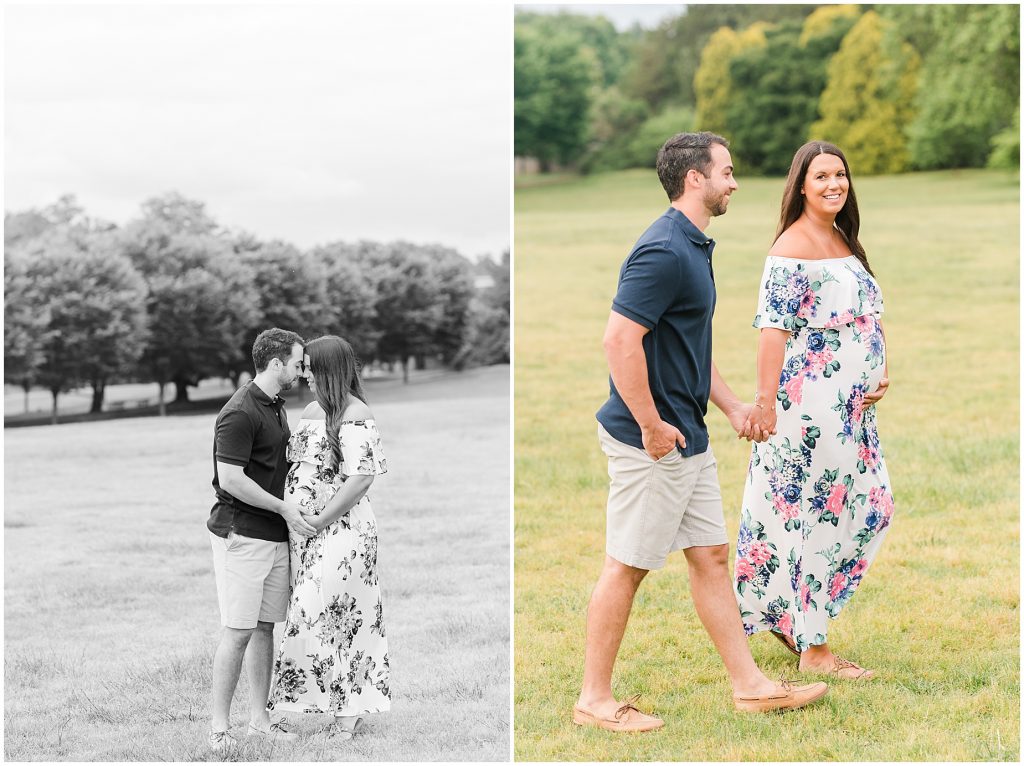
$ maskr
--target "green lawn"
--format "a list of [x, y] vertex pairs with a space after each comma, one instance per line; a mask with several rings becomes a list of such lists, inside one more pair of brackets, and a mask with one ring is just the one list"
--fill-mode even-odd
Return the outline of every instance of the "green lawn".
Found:
[[[212, 502], [212, 442], [215, 413], [191, 416], [132, 419], [5, 430], [5, 551], [4, 753], [7, 760], [158, 761], [218, 760], [206, 750], [212, 658], [220, 627], [206, 521]], [[295, 746], [274, 748], [248, 743], [233, 755], [239, 761], [507, 760], [509, 751], [509, 367], [503, 366], [465, 372], [368, 394], [382, 433], [389, 469], [369, 490], [379, 525], [379, 558], [392, 671], [393, 711], [371, 718], [366, 734], [351, 741], [327, 740], [317, 732], [329, 718], [292, 715], [304, 736]], [[236, 735], [245, 731], [248, 692], [244, 673], [232, 708]], [[302, 404], [289, 408], [293, 426]]]
[[[1019, 354], [1019, 180], [1017, 174], [981, 170], [854, 179], [863, 218], [861, 239], [884, 291], [891, 388], [879, 407], [879, 426], [897, 505], [892, 529], [865, 583], [829, 633], [832, 646], [879, 673], [872, 683], [837, 682], [823, 704], [783, 717], [734, 714], [726, 675], [691, 606], [684, 558], [679, 554], [642, 584], [613, 679], [618, 696], [637, 692], [667, 720], [661, 732], [630, 737], [574, 728], [569, 717], [581, 682], [586, 605], [604, 556], [605, 460], [597, 445], [594, 413], [607, 397], [607, 371], [600, 342], [621, 263], [644, 228], [668, 206], [653, 171], [629, 171], [516, 190], [515, 199], [515, 753], [522, 760], [799, 760], [1019, 760]], [[751, 327], [759, 278], [774, 234], [783, 181], [741, 178], [727, 214], [711, 223], [718, 294], [714, 341], [716, 364], [741, 397], [753, 392], [757, 333]], [[708, 422], [718, 461], [730, 535], [734, 541], [750, 445], [736, 440], [723, 415], [712, 407]], [[769, 675], [796, 678], [795, 659], [764, 633], [751, 639], [755, 658]]]

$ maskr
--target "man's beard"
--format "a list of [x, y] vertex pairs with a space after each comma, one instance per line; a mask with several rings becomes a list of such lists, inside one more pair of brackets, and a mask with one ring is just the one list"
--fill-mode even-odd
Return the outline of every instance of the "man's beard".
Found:
[[278, 382], [281, 390], [290, 390], [293, 386], [297, 378], [293, 378], [289, 380], [279, 378]]
[[704, 206], [708, 209], [712, 216], [719, 216], [725, 214], [727, 210], [727, 202], [725, 201], [726, 191], [713, 196], [709, 194], [705, 194], [704, 201]]

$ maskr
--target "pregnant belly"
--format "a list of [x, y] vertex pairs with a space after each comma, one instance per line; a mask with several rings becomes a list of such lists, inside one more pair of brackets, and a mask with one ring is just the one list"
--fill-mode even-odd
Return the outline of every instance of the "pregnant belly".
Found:
[[885, 366], [885, 345], [880, 326], [873, 315], [859, 318], [850, 323], [828, 328], [808, 328], [793, 338], [789, 347], [780, 381], [780, 388], [792, 401], [799, 402], [804, 387], [827, 380], [843, 389], [861, 382], [869, 392], [875, 390], [883, 377]]

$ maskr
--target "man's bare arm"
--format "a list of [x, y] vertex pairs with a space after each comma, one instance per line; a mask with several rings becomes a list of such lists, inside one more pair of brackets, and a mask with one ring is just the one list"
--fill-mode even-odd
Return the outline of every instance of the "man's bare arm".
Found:
[[221, 488], [236, 498], [250, 505], [277, 513], [283, 517], [292, 531], [304, 538], [316, 534], [316, 529], [303, 520], [296, 506], [292, 506], [262, 489], [258, 484], [245, 474], [242, 466], [217, 461], [218, 480]]
[[644, 448], [655, 461], [667, 454], [678, 444], [684, 448], [686, 444], [684, 435], [676, 428], [663, 420], [657, 410], [649, 386], [646, 358], [643, 348], [643, 337], [650, 330], [614, 311], [610, 315], [604, 337], [603, 343], [611, 377], [616, 389], [641, 429]]

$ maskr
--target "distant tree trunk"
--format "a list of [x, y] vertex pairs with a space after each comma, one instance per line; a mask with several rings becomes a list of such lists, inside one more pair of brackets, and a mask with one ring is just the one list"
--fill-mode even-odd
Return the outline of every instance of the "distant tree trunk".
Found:
[[409, 365], [409, 358], [404, 356], [401, 361], [403, 376], [403, 383], [408, 385], [409, 379], [408, 371]]
[[53, 402], [51, 420], [51, 424], [56, 425], [58, 422], [57, 415], [58, 399], [60, 391], [59, 389], [51, 389], [52, 399], [53, 397]]
[[229, 379], [231, 380], [233, 388], [237, 390], [239, 386], [239, 383], [241, 375], [241, 371], [230, 371], [229, 374]]
[[162, 417], [166, 416], [165, 395], [165, 389], [166, 381], [158, 381], [158, 407], [159, 415]]
[[176, 389], [176, 395], [174, 401], [177, 402], [187, 402], [189, 401], [187, 389], [189, 384], [189, 381], [181, 379], [176, 379], [174, 382]]
[[24, 393], [24, 413], [28, 415], [29, 409], [29, 395], [31, 387], [31, 381], [27, 379], [22, 382], [22, 386]]
[[92, 381], [93, 392], [90, 413], [98, 413], [102, 412], [105, 393], [106, 379], [101, 379]]
[[415, 357], [415, 370], [425, 370], [427, 365], [426, 358], [425, 354], [416, 354]]

